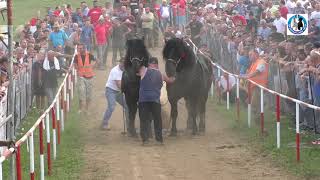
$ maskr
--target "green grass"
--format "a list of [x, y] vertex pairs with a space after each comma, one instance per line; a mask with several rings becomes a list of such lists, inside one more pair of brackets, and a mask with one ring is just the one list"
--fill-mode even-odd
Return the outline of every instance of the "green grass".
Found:
[[[81, 130], [79, 121], [81, 116], [77, 113], [78, 107], [78, 103], [76, 103], [76, 97], [72, 104], [72, 108], [65, 122], [65, 130], [61, 134], [61, 144], [57, 146], [57, 159], [55, 160], [52, 159], [52, 172], [51, 176], [47, 176], [46, 155], [46, 136], [44, 130], [44, 145], [45, 169], [45, 173], [46, 179], [50, 179], [61, 180], [66, 179], [70, 180], [79, 178], [79, 173], [84, 162], [82, 155], [83, 149], [83, 143], [81, 140]], [[29, 179], [29, 153], [27, 152], [26, 143], [24, 143], [21, 148], [22, 166], [22, 179]], [[30, 128], [39, 116], [39, 115], [34, 108], [20, 126], [25, 130], [20, 130], [19, 134], [17, 138], [18, 139]], [[38, 129], [34, 133], [35, 155], [35, 169], [36, 179], [39, 179], [40, 175], [39, 168], [40, 170], [39, 157], [39, 142]], [[9, 179], [9, 174], [8, 170], [9, 162], [8, 159], [4, 164], [4, 179]], [[53, 158], [53, 148], [51, 143], [51, 157]], [[52, 143], [52, 130], [51, 132], [51, 141]], [[50, 126], [52, 125], [50, 120]]]
[[274, 165], [282, 167], [289, 172], [295, 175], [308, 179], [315, 179], [320, 177], [320, 146], [307, 145], [317, 137], [311, 132], [306, 132], [301, 134], [301, 160], [298, 164], [296, 160], [295, 137], [296, 139], [295, 128], [289, 116], [281, 116], [281, 145], [280, 149], [277, 149], [276, 144], [276, 118], [273, 112], [268, 109], [265, 113], [265, 127], [268, 132], [268, 136], [262, 136], [260, 133], [260, 124], [256, 125], [253, 119], [251, 120], [252, 127], [248, 129], [247, 116], [247, 106], [241, 106], [240, 121], [237, 122], [235, 104], [230, 106], [230, 110], [228, 111], [224, 102], [219, 105], [217, 100], [213, 98], [208, 103], [218, 104], [208, 110], [214, 111], [222, 117], [230, 126], [232, 130], [247, 138], [254, 151], [255, 149], [258, 153], [271, 158]]

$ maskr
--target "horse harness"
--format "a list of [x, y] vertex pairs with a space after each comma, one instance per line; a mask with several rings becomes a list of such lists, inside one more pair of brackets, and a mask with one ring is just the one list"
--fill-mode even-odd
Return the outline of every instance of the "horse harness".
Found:
[[175, 59], [169, 58], [166, 60], [172, 63], [177, 67], [181, 60], [181, 56], [178, 60], [178, 61], [173, 60]]
[[143, 62], [144, 58], [142, 57], [141, 59], [137, 57], [133, 57], [135, 58], [130, 58], [130, 62], [133, 63], [133, 61], [136, 61]]

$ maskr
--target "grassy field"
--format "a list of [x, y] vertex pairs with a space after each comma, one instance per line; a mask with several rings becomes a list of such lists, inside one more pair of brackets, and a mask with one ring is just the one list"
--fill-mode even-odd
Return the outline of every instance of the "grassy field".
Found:
[[217, 99], [212, 99], [208, 102], [211, 103], [218, 104], [212, 109], [207, 109], [216, 112], [225, 119], [234, 130], [244, 137], [246, 137], [252, 146], [252, 149], [265, 156], [273, 160], [273, 165], [282, 167], [292, 174], [308, 179], [320, 178], [320, 146], [313, 146], [309, 143], [316, 138], [313, 132], [305, 132], [301, 134], [301, 160], [298, 164], [296, 160], [295, 137], [295, 127], [292, 120], [284, 115], [281, 118], [281, 145], [280, 149], [277, 149], [276, 144], [276, 118], [274, 113], [270, 111], [265, 111], [265, 127], [268, 132], [268, 136], [262, 136], [260, 133], [260, 123], [256, 126], [252, 117], [252, 127], [248, 129], [247, 120], [247, 107], [243, 106], [241, 108], [240, 121], [237, 121], [235, 105], [231, 104], [230, 106], [230, 110], [226, 110], [225, 102], [219, 105]]

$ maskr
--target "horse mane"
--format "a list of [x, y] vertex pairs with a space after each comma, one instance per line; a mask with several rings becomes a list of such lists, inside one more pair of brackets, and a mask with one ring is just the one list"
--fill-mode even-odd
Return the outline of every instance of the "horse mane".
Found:
[[127, 48], [125, 57], [124, 66], [125, 69], [130, 68], [132, 65], [130, 59], [134, 57], [141, 58], [139, 59], [143, 58], [143, 65], [147, 67], [150, 55], [144, 43], [143, 39], [129, 39], [128, 41], [127, 39], [126, 46]]
[[165, 61], [170, 58], [173, 59], [178, 60], [180, 57], [181, 59], [179, 66], [181, 67], [181, 68], [193, 66], [194, 65], [196, 61], [196, 57], [192, 49], [183, 39], [177, 38], [173, 38], [169, 40], [166, 43], [162, 53]]

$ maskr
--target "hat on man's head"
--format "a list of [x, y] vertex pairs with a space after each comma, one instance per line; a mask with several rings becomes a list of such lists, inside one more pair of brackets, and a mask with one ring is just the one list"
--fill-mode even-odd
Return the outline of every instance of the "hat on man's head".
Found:
[[157, 57], [151, 57], [149, 60], [149, 64], [158, 64], [158, 60]]

